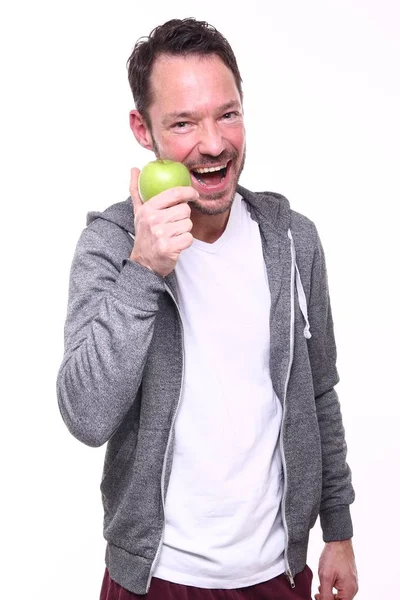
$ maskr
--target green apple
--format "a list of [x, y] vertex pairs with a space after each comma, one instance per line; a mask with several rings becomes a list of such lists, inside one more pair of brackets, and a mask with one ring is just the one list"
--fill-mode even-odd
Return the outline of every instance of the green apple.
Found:
[[158, 159], [148, 163], [140, 172], [138, 183], [139, 192], [143, 203], [156, 195], [167, 189], [180, 186], [191, 186], [191, 179], [190, 172], [184, 164], [166, 159]]

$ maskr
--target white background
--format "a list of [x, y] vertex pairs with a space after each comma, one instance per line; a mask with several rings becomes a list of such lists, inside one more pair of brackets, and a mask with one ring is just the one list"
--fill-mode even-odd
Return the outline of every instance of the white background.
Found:
[[[124, 66], [136, 40], [169, 18], [191, 16], [211, 22], [227, 37], [235, 51], [243, 78], [248, 157], [241, 183], [253, 190], [275, 190], [288, 196], [293, 208], [313, 219], [320, 232], [327, 258], [341, 379], [339, 389], [357, 498], [352, 508], [360, 583], [359, 599], [398, 599], [399, 519], [399, 386], [398, 251], [400, 59], [400, 9], [396, 0], [276, 1], [269, 0], [221, 3], [208, 0], [191, 4], [186, 1], [153, 2], [74, 0], [58, 2], [29, 2], [15, 1], [2, 11], [0, 30], [1, 255], [2, 263], [1, 324], [2, 341], [1, 380], [2, 420], [1, 597], [32, 600], [98, 600], [103, 573], [105, 544], [102, 535], [102, 508], [99, 488], [104, 450], [85, 447], [69, 434], [58, 412], [55, 388], [57, 372], [62, 359], [69, 270], [75, 246], [89, 210], [100, 210], [127, 197], [130, 167], [144, 165], [153, 155], [139, 148], [128, 127], [128, 112], [133, 106]], [[316, 576], [318, 556], [323, 546], [318, 523], [312, 532], [308, 561]]]

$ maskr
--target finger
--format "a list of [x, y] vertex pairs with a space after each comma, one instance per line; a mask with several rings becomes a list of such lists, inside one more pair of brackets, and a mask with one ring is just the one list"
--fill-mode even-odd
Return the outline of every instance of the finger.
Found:
[[193, 225], [192, 221], [188, 218], [187, 218], [175, 222], [171, 224], [169, 224], [171, 235], [171, 237], [180, 235], [184, 233], [192, 231]]
[[186, 232], [179, 235], [177, 235], [171, 238], [171, 247], [172, 251], [176, 252], [180, 252], [186, 248], [190, 247], [193, 242], [193, 236], [190, 232]]
[[182, 234], [191, 231], [193, 225], [192, 221], [188, 218], [170, 223], [166, 223], [158, 225], [153, 228], [153, 234], [157, 240], [169, 240], [174, 237]]
[[148, 201], [152, 203], [153, 208], [160, 209], [166, 208], [174, 206], [178, 204], [185, 203], [195, 200], [199, 199], [199, 193], [191, 186], [180, 186], [178, 187], [172, 188], [165, 190], [159, 194], [155, 196]]
[[134, 213], [136, 215], [142, 204], [138, 188], [138, 182], [140, 171], [138, 168], [131, 168], [130, 190], [130, 194], [133, 205]]
[[160, 217], [164, 223], [171, 223], [188, 218], [190, 218], [191, 214], [191, 209], [188, 203], [180, 203], [180, 204], [164, 209], [160, 210]]
[[[317, 592], [314, 596], [315, 600], [323, 600], [323, 599], [320, 593], [318, 593]], [[340, 598], [339, 594], [334, 594], [333, 596], [334, 600], [340, 600]], [[321, 591], [321, 586], [318, 586], [318, 588], [319, 592]]]
[[334, 594], [333, 596], [332, 586], [331, 586], [327, 584], [326, 585], [322, 584], [320, 589], [319, 600], [334, 600]]

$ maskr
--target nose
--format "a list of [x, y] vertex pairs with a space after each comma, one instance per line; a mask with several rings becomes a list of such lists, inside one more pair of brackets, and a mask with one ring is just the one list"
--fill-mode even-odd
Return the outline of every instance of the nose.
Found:
[[200, 135], [200, 141], [198, 145], [199, 152], [204, 155], [219, 156], [225, 148], [225, 144], [223, 138], [219, 129], [218, 124], [214, 123], [209, 123], [203, 126]]

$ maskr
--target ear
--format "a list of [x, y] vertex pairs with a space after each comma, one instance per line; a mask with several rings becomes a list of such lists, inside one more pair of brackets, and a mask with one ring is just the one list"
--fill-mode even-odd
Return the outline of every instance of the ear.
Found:
[[129, 114], [130, 127], [136, 139], [141, 146], [149, 150], [153, 151], [153, 145], [151, 133], [149, 129], [146, 124], [144, 119], [140, 112], [136, 110], [132, 110]]

